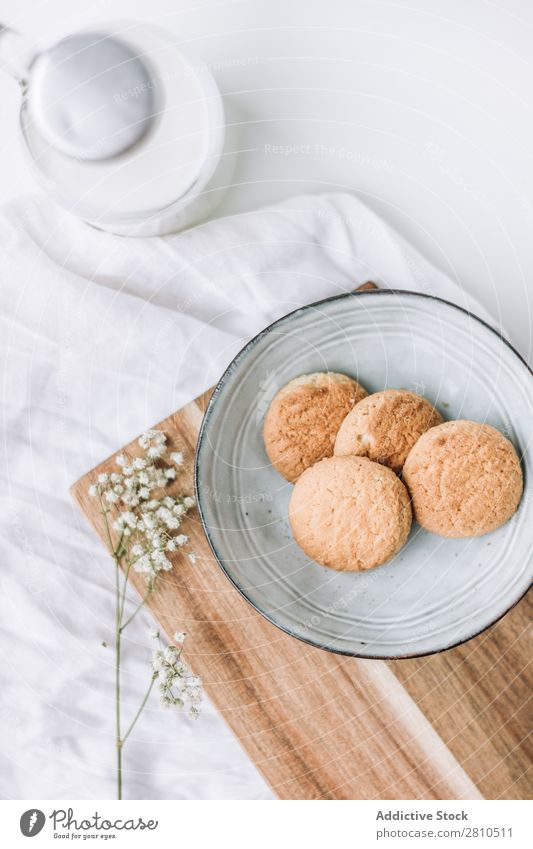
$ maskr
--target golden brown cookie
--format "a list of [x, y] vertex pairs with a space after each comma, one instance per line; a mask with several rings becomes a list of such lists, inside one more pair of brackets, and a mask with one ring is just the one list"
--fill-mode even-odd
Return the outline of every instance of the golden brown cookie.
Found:
[[350, 456], [324, 459], [304, 472], [295, 485], [289, 505], [289, 520], [295, 540], [308, 556], [320, 564], [341, 571], [363, 571], [376, 567], [393, 557], [405, 543], [409, 534], [412, 518], [409, 496], [403, 484], [391, 470], [365, 458]]
[[494, 427], [466, 420], [445, 422], [430, 430], [421, 437], [410, 452], [404, 465], [403, 478], [411, 494], [415, 518], [426, 529], [442, 536], [454, 538], [479, 536], [494, 530], [506, 522], [518, 508], [523, 488], [523, 478], [519, 459], [513, 445]]
[[366, 390], [356, 381], [343, 374], [330, 372], [303, 375], [290, 381], [273, 398], [264, 423], [263, 435], [266, 451], [274, 467], [289, 481], [296, 481], [304, 470], [319, 460], [332, 455], [336, 435], [342, 421], [357, 402], [367, 395]]
[[359, 402], [348, 415], [341, 426], [336, 439], [334, 451], [335, 456], [343, 456], [350, 455], [363, 456], [392, 468], [395, 472], [400, 473], [408, 453], [421, 435], [430, 428], [440, 424], [443, 420], [438, 411], [425, 399], [414, 393], [404, 390], [389, 389], [370, 395]]

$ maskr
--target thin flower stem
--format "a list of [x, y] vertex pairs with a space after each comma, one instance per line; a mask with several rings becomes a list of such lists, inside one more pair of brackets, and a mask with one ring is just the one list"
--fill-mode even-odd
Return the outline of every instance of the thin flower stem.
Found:
[[128, 626], [137, 615], [144, 606], [148, 598], [152, 591], [150, 588], [149, 588], [143, 597], [141, 601], [127, 620], [122, 624], [120, 628], [121, 632]]
[[124, 580], [122, 592], [121, 597], [120, 622], [120, 626], [122, 629], [122, 621], [124, 613], [125, 603], [128, 584], [128, 580], [131, 567], [131, 561], [127, 557], [127, 564], [124, 575]]
[[122, 544], [124, 539], [124, 532], [122, 532], [119, 538], [119, 540], [116, 547], [116, 552], [115, 550], [116, 556], [120, 559], [124, 556], [125, 552], [126, 551], [122, 548]]
[[107, 516], [109, 511], [104, 507], [101, 496], [99, 498], [101, 509], [101, 513], [104, 519], [104, 525], [109, 549], [113, 557], [116, 558], [116, 554], [114, 546], [111, 535], [109, 523]]
[[[165, 434], [158, 430], [150, 430], [139, 437], [139, 444], [146, 456], [133, 458], [126, 454], [115, 458], [121, 472], [101, 473], [88, 489], [89, 496], [98, 496], [105, 540], [115, 565], [115, 737], [117, 772], [117, 798], [123, 798], [122, 750], [146, 705], [155, 681], [163, 667], [169, 675], [161, 685], [163, 703], [184, 707], [184, 693], [192, 700], [191, 715], [198, 715], [196, 685], [190, 685], [191, 693], [187, 692], [188, 682], [187, 673], [176, 665], [181, 653], [181, 647], [168, 646], [170, 661], [166, 658], [161, 646], [152, 665], [154, 672], [147, 691], [126, 733], [122, 736], [123, 713], [121, 703], [121, 688], [122, 633], [142, 609], [153, 590], [159, 572], [169, 570], [173, 567], [168, 553], [176, 550], [187, 541], [186, 535], [174, 533], [179, 530], [183, 517], [195, 503], [191, 496], [157, 496], [156, 490], [164, 489], [176, 476], [175, 468], [163, 467], [160, 463], [167, 451]], [[132, 570], [147, 573], [147, 586], [145, 594], [125, 622], [128, 583]], [[183, 458], [179, 452], [169, 454], [167, 460], [181, 466]], [[181, 682], [179, 693], [173, 693], [172, 688], [179, 678]], [[140, 557], [133, 557], [132, 550], [141, 551]]]
[[140, 716], [147, 702], [153, 687], [155, 681], [157, 677], [157, 674], [153, 674], [151, 679], [150, 684], [138, 710], [127, 731], [122, 739], [122, 744], [124, 744], [130, 735]]
[[121, 695], [120, 669], [121, 657], [121, 618], [120, 595], [120, 562], [117, 551], [114, 547], [109, 526], [108, 511], [104, 506], [100, 497], [101, 512], [103, 516], [106, 535], [110, 551], [115, 561], [115, 631], [115, 710], [117, 766], [117, 799], [122, 800], [122, 750], [121, 729], [121, 705], [120, 701]]
[[121, 740], [120, 681], [121, 641], [120, 608], [119, 573], [120, 568], [118, 558], [115, 558], [116, 566], [116, 610], [115, 633], [115, 689], [116, 697], [115, 701], [116, 715], [116, 737], [117, 759], [117, 799], [122, 800], [122, 749], [123, 741]]

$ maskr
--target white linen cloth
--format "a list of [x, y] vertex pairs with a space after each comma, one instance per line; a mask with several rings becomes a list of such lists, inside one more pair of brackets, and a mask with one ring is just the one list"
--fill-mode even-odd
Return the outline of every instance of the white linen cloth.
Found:
[[[0, 630], [2, 665], [0, 696], [1, 757], [0, 794], [3, 798], [113, 798], [115, 793], [113, 722], [113, 656], [101, 643], [113, 643], [113, 570], [110, 558], [72, 502], [67, 489], [83, 473], [142, 431], [208, 388], [247, 339], [276, 318], [305, 303], [349, 290], [371, 278], [382, 286], [428, 291], [480, 312], [458, 285], [436, 270], [352, 195], [335, 194], [295, 198], [270, 208], [215, 221], [167, 239], [127, 239], [100, 232], [68, 216], [43, 197], [21, 199], [0, 213], [0, 324], [2, 400]], [[198, 722], [160, 708], [155, 695], [124, 751], [125, 798], [268, 798], [273, 795], [217, 712], [207, 703]], [[148, 627], [153, 623], [148, 611], [127, 632], [124, 668], [124, 711], [134, 712], [150, 676]]]

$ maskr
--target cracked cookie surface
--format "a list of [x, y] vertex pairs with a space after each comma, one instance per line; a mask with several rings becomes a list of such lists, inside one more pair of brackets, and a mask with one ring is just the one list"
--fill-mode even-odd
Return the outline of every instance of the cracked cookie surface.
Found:
[[398, 552], [407, 540], [412, 519], [409, 495], [399, 478], [388, 468], [361, 457], [348, 456], [324, 459], [304, 472], [295, 485], [289, 505], [289, 520], [295, 540], [307, 555], [319, 564], [341, 571], [365, 571], [386, 562]]
[[516, 512], [523, 490], [523, 479], [519, 458], [512, 443], [492, 426], [465, 420], [458, 420], [444, 423], [430, 430], [419, 439], [407, 457], [403, 471], [403, 478], [411, 494], [415, 517], [421, 526], [444, 537], [455, 538], [481, 536], [503, 525]]
[[334, 451], [335, 456], [344, 456], [348, 455], [363, 456], [392, 468], [395, 472], [400, 473], [409, 452], [421, 435], [429, 429], [443, 422], [442, 416], [426, 399], [410, 391], [389, 389], [369, 395], [358, 403], [347, 416], [341, 426], [336, 439]]
[[333, 454], [335, 439], [342, 421], [358, 401], [367, 395], [366, 390], [356, 381], [344, 374], [329, 372], [302, 375], [290, 381], [273, 398], [266, 416], [263, 431], [264, 444], [269, 458], [273, 465], [287, 480], [294, 482], [309, 467], [318, 461]]

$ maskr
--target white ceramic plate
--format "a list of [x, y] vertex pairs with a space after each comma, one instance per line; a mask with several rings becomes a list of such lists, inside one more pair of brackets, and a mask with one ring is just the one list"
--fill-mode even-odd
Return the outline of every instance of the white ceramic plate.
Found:
[[[204, 417], [196, 457], [196, 491], [201, 518], [213, 552], [228, 578], [257, 610], [283, 631], [326, 650], [366, 657], [395, 658], [437, 652], [470, 639], [506, 613], [528, 589], [533, 575], [532, 529], [533, 525], [531, 437], [533, 417], [533, 381], [531, 371], [509, 344], [483, 322], [450, 303], [416, 293], [382, 290], [335, 297], [301, 309], [279, 320], [254, 338], [238, 355], [220, 380]], [[515, 444], [523, 463], [525, 490], [519, 510], [507, 524], [491, 534], [475, 539], [448, 540], [431, 534], [414, 525], [408, 543], [394, 560], [364, 574], [340, 573], [311, 562], [293, 540], [286, 516], [292, 487], [269, 464], [261, 435], [265, 413], [276, 390], [299, 374], [328, 370], [347, 373], [360, 381], [371, 392], [387, 388], [406, 388], [420, 393], [434, 403], [446, 419], [467, 418], [496, 426]]]

